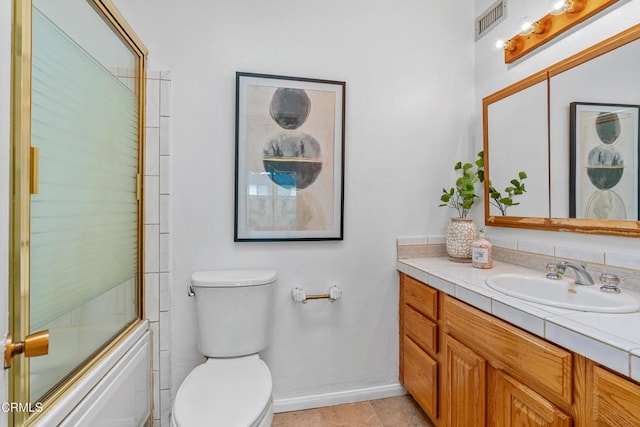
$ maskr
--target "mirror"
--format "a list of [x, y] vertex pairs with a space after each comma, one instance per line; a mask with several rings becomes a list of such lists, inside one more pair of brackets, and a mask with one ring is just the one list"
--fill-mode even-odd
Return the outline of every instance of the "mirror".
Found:
[[489, 183], [485, 181], [485, 221], [487, 225], [640, 237], [639, 128], [640, 86], [637, 82], [637, 70], [640, 63], [640, 24], [559, 63], [485, 98], [483, 102], [483, 119], [486, 174], [495, 189], [503, 190], [520, 171], [526, 171], [525, 193], [513, 199], [521, 204], [509, 207], [505, 215], [490, 202]]
[[[549, 201], [549, 161], [547, 120], [548, 116], [547, 105], [547, 82], [545, 74], [543, 81], [534, 82], [522, 89], [489, 105], [487, 114], [491, 119], [488, 125], [491, 144], [487, 163], [492, 167], [488, 175], [494, 188], [502, 192], [521, 171], [527, 174], [525, 184], [526, 192], [513, 200], [519, 205], [503, 207], [508, 215], [535, 217], [548, 217], [550, 212]], [[494, 200], [490, 200], [490, 215], [502, 215], [501, 211]]]

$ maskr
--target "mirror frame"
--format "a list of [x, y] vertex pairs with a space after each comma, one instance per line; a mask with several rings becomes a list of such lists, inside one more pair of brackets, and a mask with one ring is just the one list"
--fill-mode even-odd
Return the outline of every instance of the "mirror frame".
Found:
[[[489, 154], [488, 115], [488, 107], [492, 104], [520, 91], [540, 82], [547, 81], [547, 116], [550, 112], [550, 79], [553, 77], [636, 40], [640, 39], [640, 23], [622, 32], [609, 38], [532, 75], [484, 98], [482, 107], [483, 115], [483, 143], [485, 168], [484, 193], [484, 207], [485, 225], [492, 226], [552, 231], [577, 232], [581, 233], [630, 237], [640, 237], [640, 221], [586, 219], [568, 218], [536, 217], [498, 216], [490, 214], [489, 192], [488, 190], [490, 173]], [[547, 121], [548, 147], [550, 143], [549, 116]], [[548, 179], [550, 181], [550, 172]]]

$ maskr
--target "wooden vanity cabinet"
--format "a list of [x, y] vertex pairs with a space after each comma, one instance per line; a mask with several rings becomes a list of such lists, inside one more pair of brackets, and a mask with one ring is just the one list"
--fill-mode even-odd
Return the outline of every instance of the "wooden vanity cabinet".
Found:
[[441, 292], [402, 273], [400, 279], [400, 380], [438, 427], [499, 427], [503, 426], [578, 427], [640, 427], [640, 384], [606, 369], [580, 355], [570, 352]]
[[571, 426], [572, 420], [569, 415], [572, 402], [572, 354], [438, 291], [408, 276], [400, 274], [400, 380], [433, 421], [439, 426], [479, 427], [488, 426]]

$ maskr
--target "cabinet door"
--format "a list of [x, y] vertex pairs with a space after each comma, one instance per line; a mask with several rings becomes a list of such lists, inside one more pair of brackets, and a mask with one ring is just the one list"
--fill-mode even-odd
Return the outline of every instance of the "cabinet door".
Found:
[[590, 424], [587, 425], [604, 426], [635, 427], [640, 426], [640, 386], [628, 380], [592, 364], [592, 369], [591, 373], [593, 389], [591, 397], [592, 401], [587, 407], [591, 409]]
[[427, 414], [434, 420], [437, 418], [437, 363], [415, 343], [408, 337], [404, 335], [403, 340], [404, 355], [403, 359], [404, 371], [404, 386], [411, 394]]
[[502, 372], [490, 367], [489, 374], [488, 415], [488, 425], [494, 427], [513, 427], [517, 426], [538, 427], [571, 427], [571, 418], [560, 411], [551, 403], [531, 389]]
[[443, 401], [444, 415], [444, 424], [453, 427], [481, 427], [485, 426], [486, 406], [486, 379], [487, 361], [465, 346], [446, 334], [444, 339], [445, 353], [445, 381]]

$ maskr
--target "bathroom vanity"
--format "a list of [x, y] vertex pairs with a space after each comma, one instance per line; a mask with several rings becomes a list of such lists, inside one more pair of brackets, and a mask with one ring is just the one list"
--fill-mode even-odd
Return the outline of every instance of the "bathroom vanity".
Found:
[[[521, 425], [544, 426], [640, 426], [640, 365], [633, 349], [640, 349], [640, 334], [632, 327], [640, 321], [640, 313], [622, 314], [595, 314], [548, 307], [522, 301], [493, 291], [484, 285], [484, 279], [493, 274], [532, 271], [515, 265], [500, 263], [492, 270], [479, 270], [450, 263], [441, 258], [399, 260], [400, 282], [400, 380], [437, 426], [504, 426]], [[586, 325], [590, 321], [597, 322], [602, 330]], [[615, 328], [610, 335], [603, 329]]]

